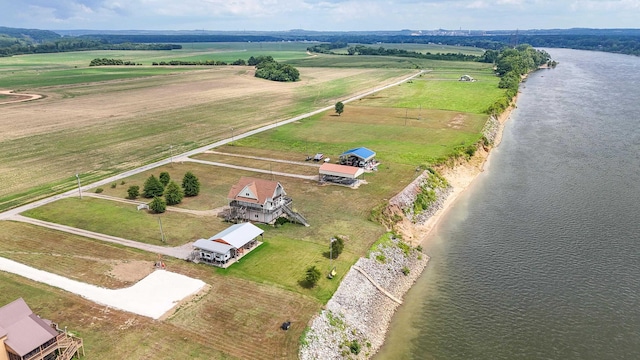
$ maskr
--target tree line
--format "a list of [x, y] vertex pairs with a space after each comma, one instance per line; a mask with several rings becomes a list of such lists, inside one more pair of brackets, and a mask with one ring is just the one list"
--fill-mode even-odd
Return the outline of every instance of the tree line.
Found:
[[505, 95], [490, 106], [487, 112], [494, 115], [499, 114], [508, 108], [514, 96], [516, 96], [522, 76], [546, 64], [553, 63], [549, 54], [543, 50], [536, 50], [531, 45], [523, 44], [513, 48], [506, 48], [500, 51], [496, 54], [492, 54], [491, 57], [495, 56], [495, 64], [496, 74], [501, 77], [498, 87], [506, 90]]
[[86, 38], [66, 38], [54, 41], [49, 41], [41, 43], [28, 43], [19, 39], [5, 36], [0, 38], [0, 56], [7, 56], [27, 54], [68, 52], [75, 51], [102, 50], [168, 50], [181, 49], [183, 45], [173, 44], [165, 44], [155, 43], [151, 44], [133, 43], [123, 43], [115, 44], [109, 43], [104, 40], [97, 40]]
[[300, 73], [295, 67], [275, 61], [272, 56], [251, 56], [248, 60], [238, 59], [231, 63], [227, 63], [223, 61], [213, 60], [188, 61], [176, 60], [155, 62], [151, 65], [188, 66], [206, 66], [229, 65], [236, 65], [243, 66], [247, 65], [256, 67], [255, 77], [257, 77], [269, 80], [283, 82], [292, 82], [300, 80]]
[[386, 56], [406, 57], [424, 59], [439, 60], [462, 61], [479, 61], [480, 57], [478, 56], [459, 53], [432, 53], [428, 52], [424, 53], [414, 51], [410, 51], [402, 49], [378, 47], [370, 47], [362, 45], [348, 46], [343, 42], [335, 42], [337, 43], [315, 45], [307, 48], [307, 51], [312, 52], [340, 55], [330, 50], [347, 47], [347, 55], [363, 55]]
[[126, 61], [119, 59], [98, 58], [94, 58], [90, 63], [89, 66], [104, 66], [115, 65], [117, 66], [122, 65], [129, 66], [142, 65], [141, 63], [137, 63], [132, 61]]

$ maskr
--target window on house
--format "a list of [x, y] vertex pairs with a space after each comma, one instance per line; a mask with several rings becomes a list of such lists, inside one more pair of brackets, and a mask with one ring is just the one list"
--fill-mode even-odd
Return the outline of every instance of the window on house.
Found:
[[256, 213], [255, 218], [258, 218], [258, 215]]

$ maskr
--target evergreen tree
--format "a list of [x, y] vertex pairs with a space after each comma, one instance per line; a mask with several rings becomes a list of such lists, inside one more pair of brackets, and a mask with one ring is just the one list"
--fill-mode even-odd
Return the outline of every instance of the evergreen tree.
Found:
[[131, 186], [127, 189], [128, 199], [136, 199], [139, 195], [139, 186], [135, 185]]
[[164, 200], [162, 198], [158, 197], [154, 197], [152, 201], [148, 204], [150, 210], [151, 210], [155, 213], [164, 213], [166, 210], [166, 204]]
[[168, 172], [161, 172], [159, 176], [159, 180], [163, 185], [165, 187], [169, 184], [170, 180], [170, 176]]
[[158, 197], [162, 196], [164, 191], [164, 187], [160, 181], [152, 174], [145, 182], [143, 190], [143, 197], [148, 198]]
[[342, 252], [344, 248], [344, 242], [342, 238], [336, 236], [334, 240], [331, 243], [331, 250], [330, 250], [332, 258], [337, 258]]
[[167, 205], [174, 205], [179, 204], [182, 200], [184, 196], [184, 192], [180, 187], [175, 181], [171, 181], [166, 188], [165, 193], [165, 197]]
[[314, 266], [311, 266], [306, 270], [306, 274], [305, 279], [307, 283], [310, 287], [314, 287], [317, 283], [321, 276], [321, 272]]
[[199, 179], [191, 172], [187, 172], [184, 176], [182, 183], [182, 187], [184, 190], [184, 195], [188, 197], [195, 196], [199, 195], [200, 186]]

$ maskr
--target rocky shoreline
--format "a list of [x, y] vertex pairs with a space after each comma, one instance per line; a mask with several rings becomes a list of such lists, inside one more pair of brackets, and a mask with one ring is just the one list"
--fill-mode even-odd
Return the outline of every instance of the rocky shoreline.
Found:
[[[312, 320], [308, 329], [301, 339], [299, 358], [303, 360], [358, 359], [370, 359], [383, 345], [392, 318], [404, 295], [411, 287], [427, 266], [429, 257], [417, 248], [413, 248], [393, 237], [386, 246], [380, 246], [369, 254], [368, 258], [360, 258], [347, 274], [336, 292], [321, 313]], [[402, 234], [404, 241], [413, 244], [419, 244], [431, 230], [444, 211], [482, 170], [491, 148], [497, 146], [501, 142], [502, 129], [514, 106], [516, 98], [514, 98], [510, 107], [498, 117], [490, 116], [481, 132], [486, 140], [484, 147], [480, 146], [475, 155], [465, 163], [459, 163], [447, 171], [445, 177], [449, 182], [448, 186], [435, 189], [436, 199], [428, 208], [415, 217], [409, 210], [412, 219], [406, 216], [405, 209], [410, 209], [427, 178], [432, 175], [429, 171], [425, 171], [402, 191], [391, 199], [387, 208], [387, 215], [392, 218], [402, 219], [392, 226], [396, 233]]]
[[368, 359], [379, 350], [384, 342], [387, 329], [392, 318], [403, 297], [425, 268], [430, 258], [417, 249], [408, 246], [396, 238], [392, 238], [387, 242], [380, 245], [365, 258], [360, 258], [343, 279], [338, 289], [321, 313], [313, 319], [307, 332], [303, 337], [299, 355], [300, 359], [307, 360], [315, 359], [319, 360], [340, 359]]

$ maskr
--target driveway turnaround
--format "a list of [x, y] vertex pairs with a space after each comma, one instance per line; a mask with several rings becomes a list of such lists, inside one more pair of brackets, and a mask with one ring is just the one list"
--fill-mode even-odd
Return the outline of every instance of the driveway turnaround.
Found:
[[0, 270], [18, 275], [74, 293], [96, 303], [117, 309], [156, 319], [160, 318], [184, 299], [201, 291], [206, 285], [203, 281], [163, 270], [157, 270], [152, 273], [131, 287], [120, 289], [108, 289], [70, 279], [59, 275], [36, 269], [8, 259], [0, 257]]

